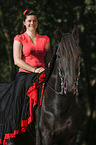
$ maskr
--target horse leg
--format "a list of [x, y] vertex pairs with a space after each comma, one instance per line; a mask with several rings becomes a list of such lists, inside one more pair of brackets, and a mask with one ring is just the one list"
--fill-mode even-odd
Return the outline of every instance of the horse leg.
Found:
[[44, 107], [44, 103], [42, 106], [40, 120], [39, 124], [40, 134], [40, 145], [51, 145], [52, 143], [52, 135], [54, 124], [54, 116], [51, 112], [47, 111]]
[[43, 125], [41, 130], [41, 126], [40, 128], [40, 140], [41, 138], [40, 142], [41, 140], [40, 145], [51, 145], [51, 138], [52, 134], [51, 136], [51, 131], [45, 126]]
[[50, 130], [47, 130], [49, 129], [45, 126], [47, 125], [43, 123], [45, 122], [41, 121], [42, 119], [39, 121], [39, 112], [38, 114], [39, 110], [39, 106], [36, 110], [36, 122], [35, 126], [36, 132], [36, 145], [51, 145], [50, 140]]

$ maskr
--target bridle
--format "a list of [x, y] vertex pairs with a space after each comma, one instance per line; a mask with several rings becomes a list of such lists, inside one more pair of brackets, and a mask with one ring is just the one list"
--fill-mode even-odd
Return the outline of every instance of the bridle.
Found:
[[[58, 95], [63, 95], [64, 93], [63, 94], [64, 90], [63, 83], [64, 85], [63, 80], [63, 78], [61, 76], [60, 80], [61, 78], [61, 91], [60, 92], [56, 91], [47, 81], [47, 86], [52, 90]], [[66, 94], [66, 93], [65, 92], [65, 94]]]
[[[59, 75], [61, 82], [61, 91], [60, 92], [56, 91], [47, 81], [47, 86], [58, 95], [64, 95], [64, 92], [66, 95], [66, 90], [64, 90], [64, 81], [63, 80], [65, 79], [63, 79], [61, 71], [59, 67], [57, 67]], [[61, 58], [60, 57], [59, 58], [57, 53], [56, 52], [57, 59], [56, 57], [56, 62], [59, 62], [57, 61]]]
[[[62, 95], [66, 94], [64, 95], [71, 93], [76, 96], [76, 102], [78, 102], [78, 94], [79, 96], [78, 89], [78, 84], [80, 76], [80, 66], [79, 68], [80, 64], [80, 57], [77, 59], [79, 59], [77, 63], [78, 63], [77, 66], [78, 67], [78, 71], [75, 78], [73, 79], [75, 79], [73, 83], [74, 83], [71, 88], [70, 87], [68, 92], [67, 89], [67, 83], [65, 79], [66, 79], [66, 77], [63, 73], [62, 75], [63, 71], [58, 67], [57, 66], [59, 76], [61, 81], [61, 91], [59, 92], [54, 88], [47, 82], [47, 86], [54, 92], [58, 95]], [[76, 46], [78, 46], [78, 51], [76, 51], [76, 52], [79, 57], [81, 53], [82, 55], [82, 52], [77, 42], [78, 35], [78, 31], [77, 27], [74, 27], [73, 32], [72, 30], [72, 35], [73, 37], [72, 38], [74, 39], [76, 44], [74, 44], [74, 48]], [[61, 39], [59, 39], [60, 41], [58, 41], [58, 42], [58, 46], [60, 50], [61, 47], [59, 45], [60, 43], [59, 42], [60, 42], [64, 41], [62, 40], [63, 36], [65, 36], [65, 34], [63, 34], [60, 30], [61, 35]], [[60, 52], [59, 54], [57, 50], [56, 53], [56, 57], [57, 57], [55, 62], [59, 60], [60, 60]], [[72, 44], [71, 47], [72, 49]], [[76, 30], [76, 34], [75, 32]], [[68, 32], [67, 34], [69, 34]], [[58, 40], [58, 38], [56, 39]], [[67, 54], [67, 51], [66, 52]]]
[[[54, 92], [58, 95], [64, 95], [65, 94], [66, 96], [67, 92], [67, 89], [65, 81], [63, 77], [62, 76], [62, 72], [60, 68], [58, 67], [57, 66], [59, 76], [61, 81], [61, 91], [60, 92], [58, 91], [54, 88], [47, 82], [47, 86]], [[78, 90], [78, 84], [80, 73], [80, 72], [79, 70], [78, 76], [76, 80], [75, 85], [76, 86], [74, 90], [74, 91], [71, 92], [74, 94], [76, 94], [77, 97], [79, 95]], [[57, 52], [56, 54], [56, 62], [58, 62], [60, 58]]]

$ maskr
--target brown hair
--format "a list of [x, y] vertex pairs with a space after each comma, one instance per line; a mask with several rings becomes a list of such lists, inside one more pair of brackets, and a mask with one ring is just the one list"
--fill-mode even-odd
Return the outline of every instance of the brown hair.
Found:
[[[35, 15], [37, 17], [36, 13], [34, 12], [36, 11], [30, 10], [25, 10], [23, 13], [23, 21], [25, 21], [26, 17], [27, 16], [31, 15]], [[21, 34], [25, 32], [26, 30], [26, 28], [23, 23], [22, 28], [20, 34], [21, 32]]]

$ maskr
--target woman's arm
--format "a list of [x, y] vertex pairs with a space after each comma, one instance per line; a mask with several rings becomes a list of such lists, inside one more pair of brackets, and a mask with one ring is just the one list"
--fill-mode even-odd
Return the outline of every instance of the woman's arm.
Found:
[[20, 42], [15, 40], [13, 46], [13, 52], [14, 64], [23, 69], [27, 71], [38, 73], [40, 73], [45, 70], [45, 69], [41, 67], [36, 69], [35, 71], [35, 68], [30, 65], [22, 60], [22, 46]]

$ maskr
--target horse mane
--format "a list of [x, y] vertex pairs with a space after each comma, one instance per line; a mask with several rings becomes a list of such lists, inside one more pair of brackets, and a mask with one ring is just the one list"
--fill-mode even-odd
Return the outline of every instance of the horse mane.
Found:
[[78, 83], [78, 82], [80, 75], [80, 57], [82, 52], [77, 42], [79, 36], [78, 29], [75, 25], [73, 30], [72, 33], [62, 33], [61, 30], [59, 32], [57, 36], [57, 38], [59, 41], [61, 36], [61, 40], [58, 45], [57, 53], [57, 57], [60, 57], [59, 62], [60, 70], [61, 70], [64, 81], [64, 92], [70, 92], [74, 91], [74, 93], [78, 93], [78, 87], [77, 89]]

